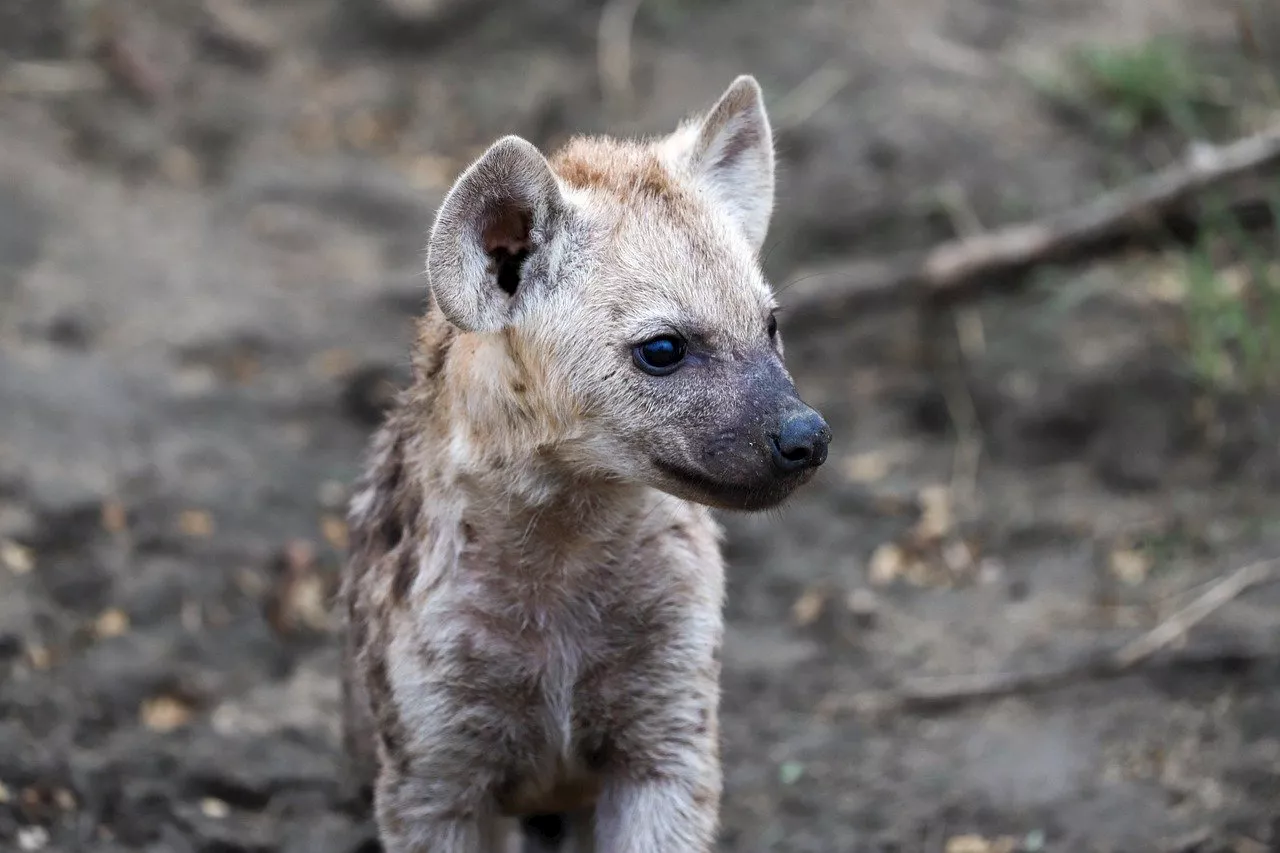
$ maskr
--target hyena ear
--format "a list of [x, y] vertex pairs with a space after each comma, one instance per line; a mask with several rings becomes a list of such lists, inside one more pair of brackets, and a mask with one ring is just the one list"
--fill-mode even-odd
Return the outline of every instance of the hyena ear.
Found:
[[668, 141], [672, 152], [741, 228], [751, 245], [758, 251], [766, 236], [774, 203], [775, 159], [772, 134], [760, 86], [753, 76], [743, 75], [736, 78], [711, 109], [700, 120], [677, 131]]
[[442, 202], [427, 245], [427, 273], [437, 305], [448, 320], [465, 331], [495, 332], [507, 325], [517, 304], [543, 283], [530, 274], [531, 267], [546, 269], [545, 251], [560, 225], [566, 206], [548, 162], [534, 145], [516, 136], [506, 136], [495, 143], [460, 176]]

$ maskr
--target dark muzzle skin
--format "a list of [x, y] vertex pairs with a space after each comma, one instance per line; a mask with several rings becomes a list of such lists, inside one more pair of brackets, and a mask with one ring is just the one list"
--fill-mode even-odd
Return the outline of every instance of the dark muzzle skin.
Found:
[[719, 508], [753, 511], [775, 507], [813, 476], [827, 458], [832, 431], [820, 413], [801, 400], [777, 353], [771, 349], [736, 362], [721, 375], [702, 379], [703, 404], [697, 407], [702, 416], [692, 418], [689, 445], [683, 459], [664, 454], [654, 459], [655, 465], [671, 482], [673, 493]]

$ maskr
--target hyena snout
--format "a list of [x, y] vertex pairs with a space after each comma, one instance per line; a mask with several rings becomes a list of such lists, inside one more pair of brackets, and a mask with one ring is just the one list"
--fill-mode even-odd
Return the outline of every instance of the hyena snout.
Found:
[[773, 464], [778, 473], [788, 475], [821, 466], [826, 461], [831, 435], [830, 427], [818, 412], [801, 403], [797, 408], [785, 414], [776, 432], [770, 436]]

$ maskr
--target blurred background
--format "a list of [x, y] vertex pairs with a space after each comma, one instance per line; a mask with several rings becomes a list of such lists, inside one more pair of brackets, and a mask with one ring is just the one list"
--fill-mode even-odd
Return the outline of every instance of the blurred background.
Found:
[[1280, 275], [1274, 214], [1280, 183], [1266, 168], [1197, 196], [1139, 239], [1121, 234], [1055, 265], [1030, 256], [1015, 275], [974, 275], [961, 299], [920, 300], [890, 283], [919, 251], [1081, 205], [1210, 143], [1226, 143], [1280, 122], [1280, 7], [1270, 0], [608, 0], [0, 0], [0, 849], [180, 853], [375, 853], [372, 830], [340, 786], [335, 634], [327, 603], [345, 544], [344, 503], [368, 436], [406, 370], [412, 317], [423, 306], [422, 245], [436, 205], [456, 172], [500, 134], [517, 133], [548, 149], [576, 132], [665, 133], [747, 71], [761, 80], [777, 135], [781, 191], [765, 260], [784, 307], [779, 318], [798, 385], [836, 429], [831, 459], [814, 484], [779, 514], [726, 518], [731, 571], [723, 733], [726, 776], [723, 851], [831, 851], [1263, 853], [1280, 849], [1280, 585], [1271, 558], [1280, 555]]

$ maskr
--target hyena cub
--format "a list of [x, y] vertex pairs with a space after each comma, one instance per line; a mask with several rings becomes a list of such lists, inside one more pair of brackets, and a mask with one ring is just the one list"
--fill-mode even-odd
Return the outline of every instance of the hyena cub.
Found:
[[377, 825], [387, 853], [480, 853], [560, 843], [607, 853], [705, 853], [714, 843], [721, 790], [717, 719], [724, 582], [719, 530], [708, 509], [759, 510], [778, 505], [824, 463], [830, 434], [822, 416], [802, 402], [784, 365], [772, 294], [757, 262], [774, 204], [774, 157], [770, 127], [756, 80], [740, 76], [707, 114], [654, 141], [577, 138], [549, 160], [522, 138], [504, 137], [464, 172], [444, 199], [428, 241], [429, 307], [419, 326], [413, 381], [373, 440], [369, 465], [351, 505], [352, 553], [342, 592], [348, 624], [345, 668], [346, 740], [357, 770], [373, 783]]

